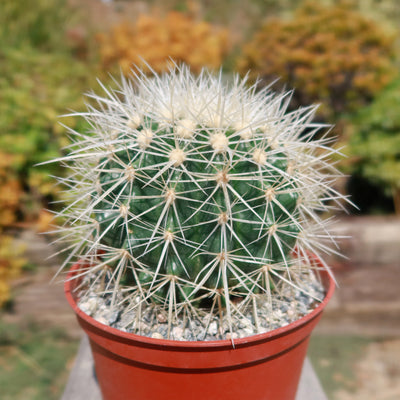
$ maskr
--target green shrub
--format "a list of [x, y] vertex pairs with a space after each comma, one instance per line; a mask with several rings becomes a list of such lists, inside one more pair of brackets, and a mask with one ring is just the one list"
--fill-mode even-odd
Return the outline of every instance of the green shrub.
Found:
[[[89, 86], [88, 81], [92, 79], [92, 70], [80, 58], [82, 53], [77, 54], [78, 47], [69, 39], [68, 32], [70, 22], [75, 14], [66, 6], [66, 0], [34, 0], [24, 1], [2, 0], [0, 6], [0, 186], [0, 306], [10, 300], [10, 281], [18, 275], [25, 261], [21, 258], [22, 250], [14, 247], [11, 237], [3, 233], [6, 227], [20, 221], [32, 221], [40, 215], [41, 226], [49, 218], [40, 210], [59, 195], [51, 175], [62, 173], [59, 168], [50, 165], [33, 168], [36, 163], [62, 155], [60, 148], [68, 143], [66, 131], [57, 120], [57, 116], [68, 112], [68, 106], [78, 110], [83, 108], [82, 90]], [[72, 127], [78, 127], [71, 116], [66, 122]]]
[[346, 149], [349, 156], [348, 165], [348, 172], [362, 177], [372, 184], [380, 186], [385, 193], [393, 198], [396, 213], [400, 215], [400, 116], [399, 112], [400, 100], [400, 78], [396, 79], [388, 88], [379, 95], [371, 105], [361, 110], [351, 121], [346, 131], [348, 142]]
[[66, 21], [69, 21], [74, 14], [66, 7], [68, 1], [64, 0], [26, 0], [22, 1], [8, 0], [2, 0], [0, 7], [0, 39], [3, 47], [31, 47], [45, 51], [49, 51], [60, 50], [60, 44], [64, 42], [65, 38], [65, 33]]
[[[92, 69], [84, 62], [75, 56], [75, 46], [68, 41], [68, 24], [74, 13], [66, 7], [66, 0], [43, 0], [23, 2], [8, 0], [3, 0], [0, 6], [0, 38], [2, 45], [0, 49], [0, 146], [3, 161], [0, 166], [0, 179], [9, 199], [18, 199], [11, 204], [0, 196], [0, 215], [6, 214], [7, 218], [0, 220], [0, 228], [14, 222], [18, 218], [28, 220], [36, 217], [39, 210], [57, 195], [52, 175], [61, 171], [50, 166], [33, 168], [35, 164], [61, 154], [60, 148], [68, 143], [66, 131], [57, 120], [58, 115], [68, 112], [68, 106], [78, 110], [83, 108], [82, 92], [92, 78]], [[70, 125], [71, 121], [65, 121]]]
[[61, 154], [60, 148], [68, 143], [64, 128], [60, 125], [57, 119], [59, 115], [67, 112], [67, 104], [76, 109], [83, 109], [83, 100], [80, 93], [88, 79], [88, 73], [85, 65], [67, 55], [51, 53], [47, 54], [38, 52], [34, 49], [11, 49], [3, 50], [2, 55], [8, 62], [0, 64], [0, 148], [8, 154], [10, 163], [8, 167], [26, 193], [25, 201], [20, 203], [20, 211], [27, 218], [39, 208], [46, 199], [54, 197], [55, 193], [54, 182], [50, 175], [60, 171], [48, 166], [44, 167], [32, 168], [35, 164]]

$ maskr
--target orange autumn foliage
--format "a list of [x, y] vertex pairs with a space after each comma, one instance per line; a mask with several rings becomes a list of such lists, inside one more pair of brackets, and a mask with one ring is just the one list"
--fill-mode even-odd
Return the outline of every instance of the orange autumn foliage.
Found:
[[15, 244], [13, 238], [7, 235], [3, 235], [0, 231], [0, 309], [11, 299], [10, 282], [19, 276], [23, 267], [26, 263], [25, 257], [23, 259], [24, 246]]
[[25, 262], [22, 257], [23, 249], [19, 246], [13, 245], [13, 237], [3, 234], [3, 227], [7, 227], [16, 221], [17, 215], [23, 195], [23, 191], [20, 183], [10, 167], [15, 157], [9, 154], [0, 152], [0, 183], [1, 187], [0, 194], [0, 308], [9, 301], [11, 296], [10, 289], [10, 281], [18, 276]]
[[203, 66], [214, 68], [220, 67], [228, 50], [228, 44], [227, 31], [215, 28], [205, 21], [197, 21], [191, 17], [179, 12], [169, 12], [165, 18], [147, 15], [140, 15], [135, 25], [125, 22], [115, 26], [108, 34], [99, 34], [100, 54], [104, 67], [109, 68], [118, 63], [124, 73], [128, 73], [134, 64], [143, 67], [143, 60], [147, 63], [157, 72], [165, 71], [172, 60], [190, 65], [192, 71], [199, 72]]
[[23, 191], [17, 176], [13, 172], [11, 168], [9, 167], [12, 163], [14, 156], [9, 154], [0, 152], [0, 183], [1, 187], [0, 194], [0, 228], [11, 225], [16, 219], [16, 214], [20, 207], [21, 200], [23, 196]]

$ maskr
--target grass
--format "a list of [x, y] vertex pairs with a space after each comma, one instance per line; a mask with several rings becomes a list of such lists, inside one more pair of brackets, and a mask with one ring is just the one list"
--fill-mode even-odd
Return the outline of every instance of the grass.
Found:
[[42, 328], [34, 324], [27, 324], [23, 327], [4, 324], [0, 319], [0, 374], [1, 400], [59, 400], [69, 373], [69, 366], [71, 366], [78, 347], [78, 341], [69, 338], [59, 330]]
[[313, 335], [310, 341], [308, 355], [312, 363], [318, 377], [329, 399], [334, 399], [334, 393], [340, 389], [344, 389], [347, 391], [352, 391], [356, 389], [356, 379], [354, 375], [354, 365], [362, 356], [364, 349], [371, 343], [375, 341], [375, 339], [358, 336], [336, 335], [332, 336], [324, 335]]

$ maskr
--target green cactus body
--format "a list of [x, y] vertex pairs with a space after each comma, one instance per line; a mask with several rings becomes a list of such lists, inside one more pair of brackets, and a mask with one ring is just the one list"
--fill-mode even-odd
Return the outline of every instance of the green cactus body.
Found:
[[[299, 231], [299, 214], [296, 206], [299, 195], [295, 181], [287, 171], [288, 162], [286, 154], [280, 149], [272, 150], [265, 139], [264, 133], [259, 128], [246, 140], [231, 128], [195, 127], [190, 138], [180, 138], [170, 127], [160, 128], [158, 124], [147, 119], [135, 132], [139, 141], [147, 134], [151, 139], [150, 143], [116, 151], [113, 157], [101, 160], [102, 170], [99, 175], [102, 199], [94, 215], [100, 226], [100, 242], [117, 249], [122, 248], [149, 267], [151, 276], [164, 275], [175, 275], [183, 280], [200, 281], [208, 288], [223, 288], [223, 280], [220, 263], [228, 265], [229, 257], [239, 258], [234, 269], [227, 268], [228, 284], [234, 294], [236, 286], [241, 290], [244, 283], [251, 284], [246, 277], [262, 265], [288, 262]], [[148, 284], [149, 275], [143, 275], [143, 285]], [[124, 135], [129, 133], [121, 132], [119, 139], [125, 140]]]
[[[73, 174], [64, 181], [74, 190], [75, 202], [65, 212], [73, 226], [73, 237], [79, 240], [72, 253], [81, 259], [87, 259], [97, 273], [106, 273], [115, 290], [129, 286], [137, 303], [150, 302], [174, 309], [194, 305], [201, 306], [203, 300], [221, 301], [229, 318], [235, 313], [231, 298], [241, 298], [248, 302], [254, 295], [268, 293], [278, 278], [289, 280], [292, 266], [312, 265], [307, 255], [310, 249], [313, 253], [329, 248], [315, 240], [315, 225], [319, 230], [318, 237], [332, 240], [319, 213], [329, 209], [326, 201], [340, 197], [330, 187], [336, 173], [327, 158], [333, 151], [326, 147], [327, 139], [310, 140], [322, 126], [310, 123], [316, 107], [305, 108], [286, 114], [290, 94], [275, 95], [267, 89], [256, 93], [254, 87], [247, 88], [244, 81], [237, 79], [230, 86], [224, 85], [221, 79], [205, 71], [198, 77], [192, 76], [186, 67], [180, 67], [167, 74], [150, 78], [140, 74], [131, 82], [124, 80], [118, 90], [111, 92], [106, 89], [108, 98], [91, 95], [101, 106], [97, 109], [91, 107], [85, 116], [94, 131], [87, 134], [73, 132], [77, 137], [73, 150], [64, 160], [72, 166]], [[296, 249], [297, 257], [291, 256]]]

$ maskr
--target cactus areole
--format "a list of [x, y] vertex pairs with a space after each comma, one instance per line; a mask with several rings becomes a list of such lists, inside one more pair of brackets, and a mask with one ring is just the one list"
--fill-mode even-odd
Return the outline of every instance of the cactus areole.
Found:
[[67, 219], [61, 230], [70, 242], [66, 264], [79, 260], [84, 267], [78, 276], [90, 275], [115, 306], [122, 292], [126, 306], [139, 311], [147, 304], [166, 310], [171, 327], [175, 318], [191, 318], [200, 310], [207, 309], [219, 314], [231, 330], [246, 308], [256, 308], [259, 295], [270, 299], [276, 289], [285, 284], [301, 287], [301, 274], [316, 267], [309, 254], [329, 253], [334, 240], [326, 228], [330, 220], [320, 216], [332, 209], [342, 196], [331, 187], [338, 174], [329, 157], [336, 151], [330, 148], [326, 126], [312, 122], [315, 105], [288, 112], [291, 92], [275, 94], [267, 88], [259, 91], [239, 77], [230, 78], [204, 71], [198, 76], [192, 75], [186, 66], [175, 66], [167, 73], [149, 77], [140, 72], [122, 80], [114, 90], [103, 87], [105, 97], [93, 94], [86, 113], [77, 114], [85, 118], [90, 127], [86, 132], [70, 131], [73, 142], [66, 156], [61, 159], [71, 173], [61, 180], [72, 198], [70, 203], [60, 214]]

